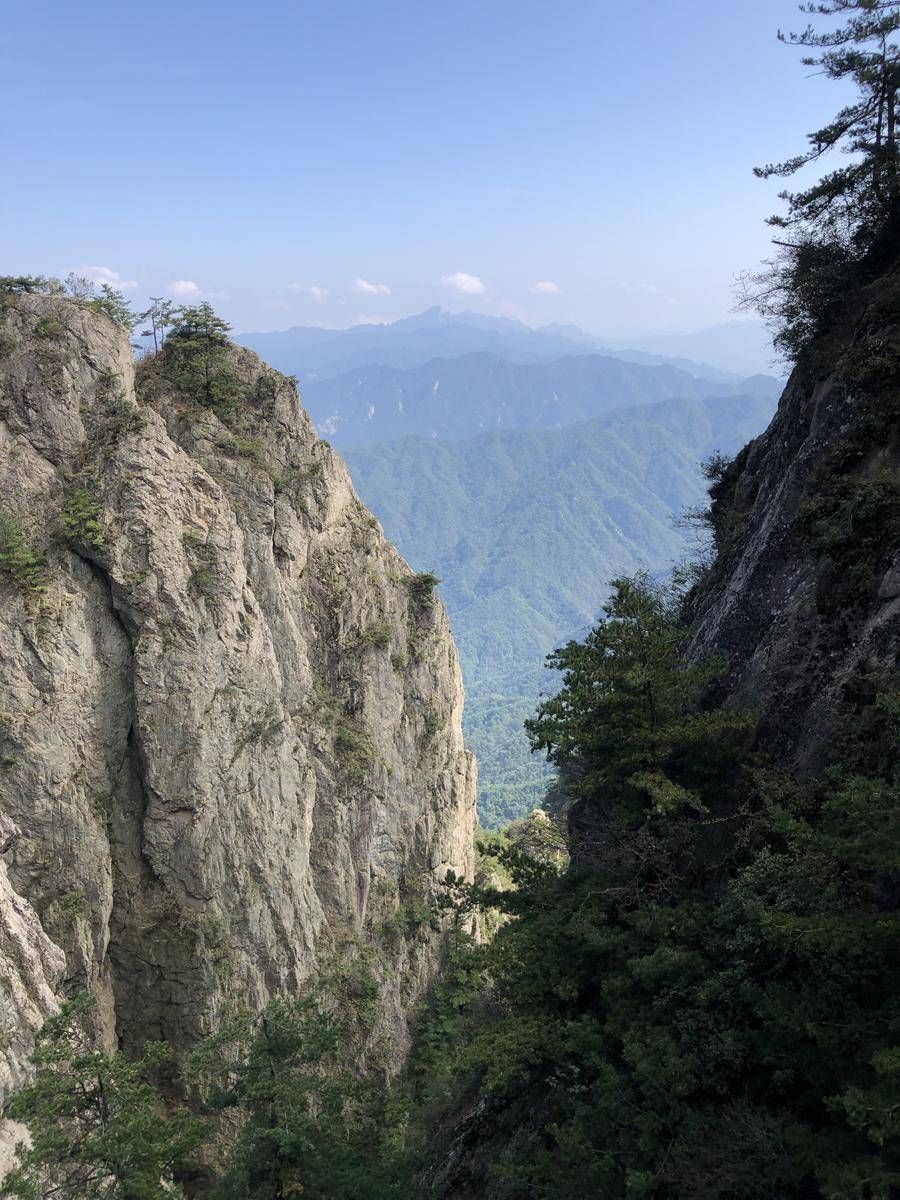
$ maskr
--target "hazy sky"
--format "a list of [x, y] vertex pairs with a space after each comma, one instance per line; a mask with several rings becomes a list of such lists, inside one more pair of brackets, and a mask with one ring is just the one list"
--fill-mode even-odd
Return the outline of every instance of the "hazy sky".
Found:
[[150, 292], [208, 296], [239, 330], [391, 319], [436, 304], [518, 316], [530, 322], [574, 321], [596, 332], [694, 328], [728, 318], [734, 274], [764, 256], [777, 185], [754, 180], [751, 166], [796, 152], [806, 131], [823, 122], [837, 104], [832, 87], [799, 65], [799, 53], [776, 42], [776, 29], [806, 24], [791, 0], [260, 0], [157, 0], [141, 5], [120, 0], [3, 0], [0, 27], [0, 271], [59, 273], [91, 267], [117, 274], [138, 301]]

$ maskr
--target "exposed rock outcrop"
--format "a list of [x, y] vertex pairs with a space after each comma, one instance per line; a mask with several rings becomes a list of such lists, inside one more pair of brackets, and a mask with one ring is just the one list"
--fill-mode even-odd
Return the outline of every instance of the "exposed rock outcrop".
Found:
[[752, 704], [761, 714], [761, 741], [777, 763], [816, 770], [833, 756], [843, 718], [870, 702], [896, 669], [900, 639], [900, 411], [900, 273], [894, 271], [870, 287], [850, 320], [812, 349], [793, 372], [769, 429], [747, 446], [714, 489], [712, 515], [719, 548], [718, 562], [692, 600], [697, 630], [690, 653], [725, 652], [729, 667], [724, 687], [731, 702]]
[[[48, 938], [32, 906], [12, 889], [4, 861], [0, 857], [0, 1104], [28, 1076], [28, 1060], [32, 1047], [34, 1034], [46, 1018], [58, 1009], [57, 990], [64, 975], [65, 957], [61, 949]], [[10, 848], [19, 832], [13, 823], [0, 813], [0, 855]]]
[[448, 870], [470, 872], [474, 821], [474, 763], [462, 745], [460, 670], [444, 612], [398, 555], [356, 497], [342, 461], [315, 436], [291, 383], [242, 348], [229, 351], [242, 399], [222, 415], [177, 393], [151, 360], [136, 375], [127, 338], [106, 316], [58, 297], [9, 296], [0, 315], [0, 507], [11, 530], [46, 560], [30, 578], [0, 577], [0, 805], [22, 828], [7, 856], [12, 882], [38, 911], [44, 932], [66, 950], [65, 993], [87, 986], [95, 993], [101, 1034], [126, 1046], [157, 1036], [183, 1047], [211, 1028], [224, 1004], [262, 1005], [272, 993], [297, 986], [327, 949], [349, 938], [377, 943], [389, 1015], [388, 1039], [403, 1046], [405, 1008], [435, 970], [441, 931], [408, 916]]

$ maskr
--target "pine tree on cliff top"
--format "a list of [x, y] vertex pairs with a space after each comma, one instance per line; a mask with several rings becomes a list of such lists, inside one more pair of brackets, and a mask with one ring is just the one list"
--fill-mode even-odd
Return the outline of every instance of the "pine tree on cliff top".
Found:
[[769, 223], [785, 233], [776, 243], [782, 253], [767, 272], [744, 279], [744, 302], [774, 322], [780, 347], [793, 357], [822, 329], [835, 322], [838, 307], [855, 286], [882, 270], [886, 257], [896, 250], [900, 228], [900, 0], [831, 0], [800, 5], [803, 13], [822, 18], [845, 18], [835, 27], [816, 28], [811, 24], [799, 33], [778, 33], [783, 42], [814, 51], [801, 60], [833, 81], [856, 84], [857, 99], [839, 110], [829, 123], [809, 134], [807, 150], [785, 161], [756, 168], [758, 178], [788, 178], [824, 159], [832, 150], [844, 153], [848, 160], [805, 189], [780, 192], [788, 211], [769, 217]]

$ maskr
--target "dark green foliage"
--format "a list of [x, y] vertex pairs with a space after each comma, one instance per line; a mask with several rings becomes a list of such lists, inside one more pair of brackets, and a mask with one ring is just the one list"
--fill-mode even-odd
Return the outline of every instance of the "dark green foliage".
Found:
[[343, 776], [351, 783], [358, 783], [364, 778], [372, 760], [373, 752], [370, 738], [364, 727], [352, 718], [344, 717], [335, 731], [333, 740], [334, 748]]
[[162, 1099], [172, 1067], [167, 1047], [158, 1043], [149, 1044], [137, 1062], [94, 1049], [84, 1027], [92, 1002], [84, 993], [47, 1022], [37, 1036], [33, 1059], [36, 1077], [7, 1104], [6, 1115], [27, 1125], [31, 1139], [31, 1148], [19, 1147], [17, 1168], [4, 1180], [3, 1196], [25, 1200], [174, 1200], [182, 1194], [172, 1175], [200, 1143], [204, 1132], [201, 1124], [181, 1108]]
[[798, 34], [780, 35], [783, 41], [815, 51], [802, 62], [820, 68], [825, 77], [856, 86], [856, 97], [839, 111], [832, 122], [808, 135], [809, 150], [784, 162], [757, 169], [759, 177], [790, 177], [835, 150], [847, 154], [846, 165], [835, 168], [803, 191], [780, 193], [788, 212], [770, 218], [770, 224], [787, 232], [787, 240], [777, 242], [782, 254], [763, 274], [747, 278], [746, 301], [772, 320], [782, 350], [795, 358], [826, 330], [838, 327], [858, 292], [884, 269], [885, 261], [896, 253], [900, 224], [900, 41], [900, 0], [831, 0], [803, 6], [803, 11], [822, 17], [846, 17], [845, 25], [817, 30], [811, 25]]
[[233, 410], [242, 390], [229, 354], [229, 325], [217, 316], [208, 301], [196, 306], [187, 306], [178, 311], [176, 323], [167, 337], [160, 353], [162, 370], [165, 377], [186, 399], [210, 408], [223, 415]]
[[115, 289], [108, 284], [104, 283], [99, 286], [99, 292], [91, 296], [86, 302], [86, 307], [104, 314], [109, 317], [118, 325], [125, 329], [130, 331], [140, 318], [133, 313], [130, 306], [123, 293]]
[[98, 551], [104, 548], [108, 539], [108, 534], [102, 513], [102, 506], [98, 497], [98, 486], [96, 480], [85, 478], [72, 485], [66, 494], [60, 515], [60, 524], [63, 535], [67, 540], [77, 546], [85, 546]]
[[154, 352], [158, 351], [164, 342], [168, 331], [174, 324], [178, 315], [178, 308], [173, 302], [162, 297], [151, 297], [148, 309], [137, 315], [136, 320], [140, 322], [149, 322], [149, 328], [141, 331], [141, 337], [152, 337]]
[[[123, 293], [106, 283], [97, 286], [92, 280], [70, 273], [64, 281], [52, 277], [34, 276], [12, 276], [0, 277], [0, 303], [17, 295], [32, 294], [63, 296], [85, 308], [104, 313], [123, 328], [130, 331], [138, 319], [132, 311]], [[38, 337], [56, 337], [63, 327], [53, 318], [48, 317], [39, 321], [35, 331]]]
[[18, 521], [8, 513], [0, 511], [0, 573], [26, 592], [36, 592], [42, 590], [45, 576], [45, 561], [43, 556], [32, 548], [24, 531]]
[[900, 1087], [897, 869], [900, 864], [900, 708], [892, 681], [857, 713], [840, 749], [845, 765], [817, 779], [801, 780], [761, 769], [747, 748], [748, 717], [699, 705], [704, 681], [715, 677], [716, 663], [682, 665], [677, 651], [684, 638], [675, 598], [640, 581], [619, 581], [605, 620], [584, 643], [557, 652], [567, 676], [560, 697], [542, 705], [531, 734], [558, 764], [577, 799], [573, 820], [575, 865], [561, 876], [549, 862], [500, 850], [515, 887], [455, 887], [462, 899], [517, 916], [500, 927], [481, 964], [490, 987], [464, 1006], [440, 1055], [454, 1107], [476, 1086], [493, 1115], [476, 1194], [495, 1199], [655, 1196], [659, 1200], [832, 1200], [892, 1200], [900, 1183]]
[[0, 330], [0, 360], [11, 356], [19, 347], [19, 339], [14, 335], [4, 330]]
[[234, 457], [246, 459], [262, 470], [267, 470], [268, 466], [265, 453], [265, 443], [261, 437], [247, 437], [235, 434], [222, 444], [222, 449], [228, 454]]
[[719, 778], [727, 763], [736, 758], [751, 722], [737, 710], [702, 711], [694, 707], [705, 689], [723, 672], [724, 664], [715, 659], [688, 665], [679, 656], [689, 631], [678, 623], [681, 595], [676, 589], [652, 583], [646, 575], [612, 581], [613, 598], [604, 608], [605, 617], [582, 643], [572, 642], [549, 657], [547, 665], [563, 672], [563, 685], [558, 694], [542, 704], [536, 718], [525, 723], [534, 748], [545, 750], [549, 759], [562, 769], [569, 793], [580, 798], [601, 795], [635, 813], [671, 814], [686, 808], [706, 812], [705, 777]]
[[423, 727], [424, 736], [426, 740], [432, 740], [436, 735], [443, 726], [443, 722], [439, 714], [434, 709], [430, 709], [426, 712]]
[[893, 555], [900, 540], [900, 483], [893, 472], [883, 471], [869, 476], [822, 474], [815, 491], [805, 505], [801, 516], [805, 529], [821, 557], [823, 572], [818, 594], [819, 608], [825, 615], [852, 608], [868, 599], [887, 562]]
[[409, 577], [404, 578], [403, 582], [408, 591], [411, 603], [418, 611], [426, 610], [434, 604], [434, 593], [437, 586], [441, 581], [436, 575], [430, 572], [421, 572]]
[[388, 1091], [354, 1070], [360, 1047], [358, 1035], [378, 1017], [378, 988], [364, 961], [348, 951], [336, 972], [327, 973], [317, 987], [294, 998], [273, 1000], [259, 1017], [243, 1016], [231, 1021], [194, 1056], [193, 1068], [210, 1109], [236, 1108], [242, 1118], [240, 1133], [225, 1176], [215, 1191], [216, 1200], [272, 1200], [295, 1195], [314, 1200], [355, 1200], [362, 1195], [375, 1200], [407, 1200], [413, 1193], [402, 1144], [405, 1113]]
[[42, 293], [48, 292], [51, 288], [51, 281], [42, 276], [0, 276], [0, 292], [8, 295]]

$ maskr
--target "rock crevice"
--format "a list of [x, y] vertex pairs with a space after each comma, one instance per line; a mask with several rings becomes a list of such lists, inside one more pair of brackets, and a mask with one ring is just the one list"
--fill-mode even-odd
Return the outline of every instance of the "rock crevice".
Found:
[[34, 905], [43, 933], [66, 950], [64, 993], [87, 985], [98, 998], [98, 1030], [110, 1045], [160, 1037], [184, 1048], [214, 1026], [222, 1010], [233, 1003], [256, 1004], [306, 978], [325, 949], [348, 936], [378, 945], [391, 1041], [402, 1054], [406, 1009], [436, 969], [442, 932], [427, 925], [388, 945], [378, 939], [407, 886], [430, 894], [446, 870], [471, 871], [475, 770], [460, 733], [462, 694], [457, 657], [443, 609], [437, 601], [415, 602], [412, 573], [355, 496], [343, 463], [313, 432], [292, 384], [240, 347], [229, 352], [242, 399], [226, 414], [208, 409], [170, 385], [161, 358], [134, 367], [127, 337], [106, 317], [58, 297], [9, 296], [0, 314], [8, 348], [0, 362], [0, 510], [33, 551], [44, 556], [39, 587], [0, 573], [0, 807], [23, 831], [7, 856], [12, 883]]

